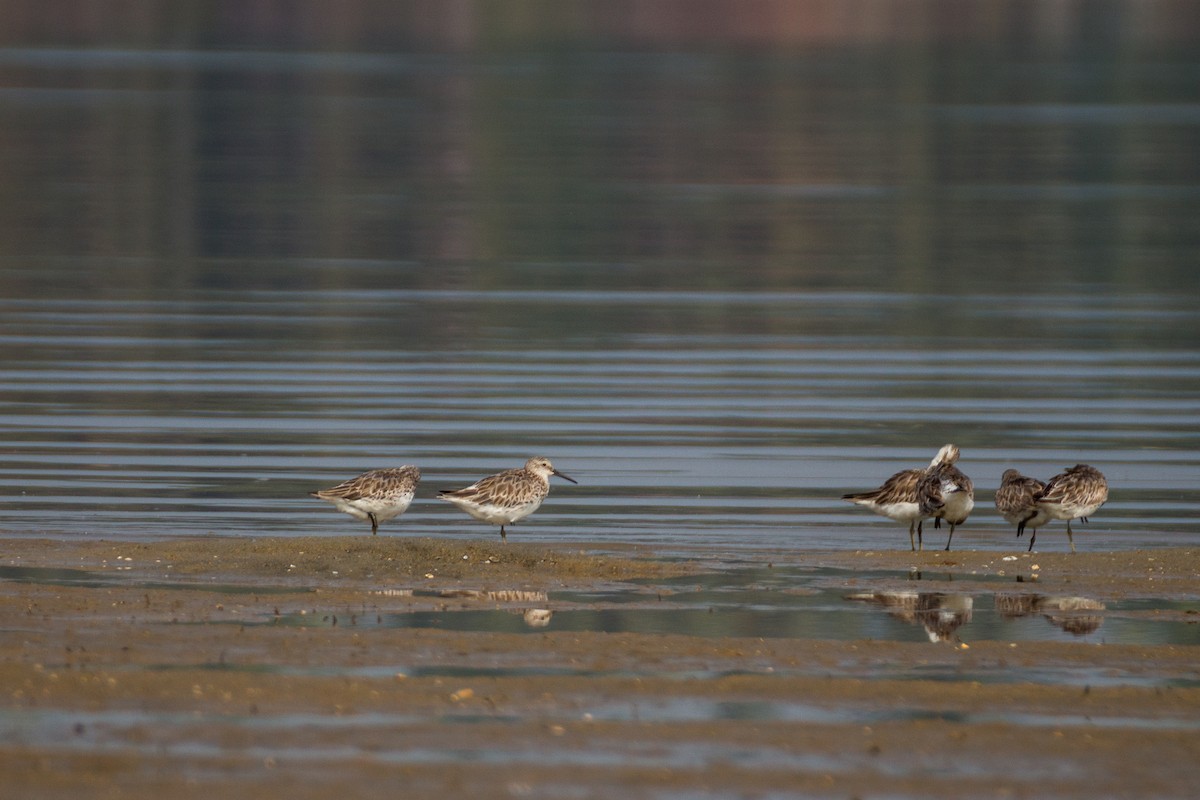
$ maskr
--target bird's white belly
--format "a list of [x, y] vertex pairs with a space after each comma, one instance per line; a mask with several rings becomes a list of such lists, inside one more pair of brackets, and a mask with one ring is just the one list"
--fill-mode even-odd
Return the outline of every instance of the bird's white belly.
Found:
[[1079, 504], [1067, 503], [1043, 502], [1039, 504], [1040, 510], [1051, 519], [1067, 520], [1090, 516], [1104, 504], [1097, 503], [1084, 506]]
[[873, 510], [893, 520], [899, 521], [910, 522], [924, 517], [921, 511], [919, 503], [914, 502], [899, 502], [872, 506]]
[[957, 525], [965, 521], [974, 507], [974, 500], [966, 491], [959, 491], [950, 493], [944, 496], [944, 505], [940, 515], [944, 519]]
[[535, 501], [513, 506], [498, 505], [489, 503], [481, 504], [459, 504], [462, 509], [476, 519], [497, 525], [512, 524], [530, 515], [540, 507], [541, 499]]
[[360, 520], [367, 520], [370, 514], [374, 515], [378, 524], [389, 520], [403, 513], [411, 505], [412, 496], [404, 497], [398, 497], [387, 500], [368, 498], [361, 498], [350, 501], [338, 498], [332, 499], [336, 508]]

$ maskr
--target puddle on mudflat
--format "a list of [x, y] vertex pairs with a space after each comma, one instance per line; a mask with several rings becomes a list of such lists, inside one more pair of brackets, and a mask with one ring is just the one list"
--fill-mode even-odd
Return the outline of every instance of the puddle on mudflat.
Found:
[[[496, 603], [496, 608], [478, 608], [465, 603], [436, 610], [391, 611], [358, 616], [356, 625], [508, 633], [541, 631], [668, 634], [708, 637], [738, 637], [947, 642], [996, 641], [1064, 641], [1098, 643], [1200, 645], [1200, 626], [1176, 613], [1156, 620], [1146, 612], [1182, 610], [1180, 602], [1167, 600], [1105, 601], [1096, 598], [1046, 594], [1024, 589], [1001, 592], [970, 589], [992, 578], [971, 576], [947, 581], [938, 576], [937, 591], [921, 591], [928, 581], [900, 572], [854, 572], [825, 568], [739, 569], [659, 581], [629, 589], [607, 588], [599, 591], [527, 592], [455, 592], [437, 595], [446, 599], [483, 600]], [[274, 616], [268, 624], [317, 627], [336, 624], [336, 617], [307, 613]], [[946, 591], [950, 583], [964, 591]]]
[[[229, 662], [209, 662], [196, 664], [163, 664], [135, 668], [161, 672], [200, 670], [285, 676], [355, 678], [362, 679], [431, 678], [466, 680], [481, 678], [541, 678], [564, 677], [602, 678], [650, 678], [692, 681], [716, 680], [741, 676], [760, 676], [763, 671], [753, 668], [739, 669], [683, 668], [668, 671], [658, 667], [642, 670], [625, 668], [609, 669], [522, 665], [508, 666], [459, 666], [444, 664], [428, 666], [398, 666], [394, 664], [363, 666], [312, 666], [252, 664]], [[1170, 688], [1200, 688], [1200, 678], [1166, 677], [1161, 674], [1138, 675], [1101, 669], [1087, 669], [1074, 664], [1059, 667], [1025, 668], [1018, 674], [984, 669], [970, 670], [955, 666], [899, 667], [894, 669], [885, 664], [874, 663], [857, 670], [847, 667], [843, 670], [845, 676], [855, 675], [865, 679], [918, 680], [996, 684], [1016, 682], [1049, 685], [1082, 685], [1099, 688], [1114, 686]], [[800, 676], [827, 673], [826, 667], [812, 670], [802, 667], [787, 669], [770, 667], [771, 674]]]
[[[826, 567], [739, 567], [602, 589], [553, 592], [519, 589], [380, 589], [372, 593], [380, 599], [416, 597], [444, 601], [443, 608], [356, 614], [353, 625], [508, 633], [550, 631], [693, 635], [708, 638], [735, 637], [951, 642], [994, 641], [1075, 641], [1093, 643], [1200, 645], [1200, 617], [1191, 603], [1155, 598], [1109, 601], [1086, 597], [1042, 594], [1013, 578], [1013, 591], [995, 592], [996, 576], [892, 571], [855, 571]], [[234, 595], [268, 595], [313, 592], [312, 587], [251, 585], [139, 579], [122, 573], [66, 568], [0, 566], [0, 581], [97, 588], [120, 586], [143, 589], [194, 590]], [[259, 624], [311, 627], [333, 626], [347, 621], [333, 614], [302, 612], [270, 616]]]
[[[525, 719], [521, 715], [455, 710], [436, 715], [373, 712], [339, 715], [303, 713], [226, 715], [134, 710], [74, 711], [24, 709], [17, 713], [0, 710], [0, 742], [91, 752], [108, 748], [151, 753], [166, 747], [177, 753], [217, 754], [221, 746], [214, 740], [231, 725], [243, 730], [270, 733], [275, 745], [262, 745], [261, 757], [337, 757], [329, 748], [348, 747], [331, 743], [325, 736], [362, 736], [364, 731], [394, 732], [400, 742], [405, 729], [437, 722], [458, 725], [517, 724]], [[776, 722], [821, 725], [853, 724], [867, 726], [906, 721], [937, 721], [959, 725], [1010, 724], [1026, 728], [1099, 728], [1200, 731], [1200, 720], [1183, 716], [1167, 718], [1107, 717], [1082, 714], [1040, 714], [1017, 711], [939, 711], [916, 707], [878, 708], [867, 705], [841, 704], [826, 706], [802, 702], [717, 700], [687, 696], [653, 699], [603, 700], [552, 713], [540, 708], [537, 718], [543, 723], [601, 722], [672, 723], [707, 723], [731, 721]], [[389, 755], [372, 739], [371, 756], [420, 761], [430, 756], [406, 746]], [[464, 757], [462, 753], [446, 749], [436, 759], [454, 762]], [[343, 755], [352, 757], [360, 752], [352, 745]]]
[[1013, 723], [1029, 727], [1107, 726], [1191, 730], [1200, 729], [1200, 719], [1133, 719], [1126, 717], [1110, 719], [1086, 715], [1045, 715], [1002, 711], [975, 712], [965, 711], [933, 711], [928, 709], [859, 707], [845, 704], [827, 706], [785, 701], [745, 701], [713, 700], [695, 697], [618, 701], [587, 710], [588, 718], [601, 721], [684, 722], [705, 722], [725, 720], [737, 720], [761, 722], [795, 722], [811, 724], [852, 724], [871, 725], [893, 722], [934, 720], [966, 724], [991, 723]]
[[[985, 606], [980, 608], [970, 595], [916, 595], [913, 603], [922, 609], [912, 612], [880, 611], [860, 603], [857, 609], [844, 599], [842, 608], [795, 607], [786, 609], [766, 609], [762, 607], [650, 608], [644, 606], [600, 609], [572, 608], [413, 611], [360, 616], [355, 624], [390, 627], [507, 633], [539, 631], [624, 633], [713, 637], [738, 637], [907, 641], [1038, 641], [1057, 640], [1121, 644], [1200, 644], [1200, 629], [1184, 621], [1128, 619], [1095, 613], [1034, 613], [1016, 618]], [[336, 618], [309, 614], [288, 614], [273, 619], [271, 624], [316, 627], [337, 624]], [[1056, 599], [1033, 596], [1031, 602]]]
[[54, 568], [11, 566], [0, 566], [0, 581], [69, 587], [92, 588], [109, 588], [114, 587], [165, 590], [191, 590], [233, 595], [261, 595], [305, 593], [312, 590], [302, 587], [292, 587], [237, 584], [163, 581], [133, 579], [119, 572], [104, 573], [74, 568]]
[[[167, 751], [173, 756], [212, 757], [223, 755], [227, 747], [219, 736], [233, 723], [241, 730], [272, 733], [253, 745], [239, 748], [239, 754], [253, 761], [350, 760], [368, 758], [375, 762], [391, 764], [444, 763], [549, 763], [588, 766], [606, 766], [638, 764], [683, 768], [696, 767], [715, 759], [737, 759], [743, 764], [830, 770], [834, 764], [823, 756], [791, 753], [775, 748], [730, 749], [728, 743], [683, 742], [658, 745], [652, 754], [630, 751], [617, 741], [607, 747], [531, 749], [519, 743], [488, 742], [480, 745], [414, 747], [400, 735], [409, 727], [436, 721], [464, 725], [520, 722], [522, 718], [498, 714], [453, 713], [434, 718], [410, 715], [371, 713], [336, 716], [305, 714], [241, 716], [120, 711], [110, 712], [70, 712], [27, 710], [17, 714], [0, 711], [0, 742], [51, 748], [59, 752], [100, 752], [119, 749], [121, 753], [160, 756]], [[359, 744], [364, 732], [396, 732], [396, 744], [388, 747], [371, 738], [369, 745]], [[556, 717], [564, 722], [579, 721], [579, 715]], [[350, 741], [333, 739], [341, 734]]]

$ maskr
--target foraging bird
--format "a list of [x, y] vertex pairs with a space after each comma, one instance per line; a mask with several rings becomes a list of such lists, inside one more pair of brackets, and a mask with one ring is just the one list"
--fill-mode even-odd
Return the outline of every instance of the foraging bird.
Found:
[[537, 510], [549, 492], [549, 476], [555, 475], [573, 483], [578, 482], [557, 470], [547, 458], [536, 456], [527, 460], [523, 467], [507, 470], [487, 477], [463, 489], [439, 491], [439, 498], [451, 502], [478, 520], [500, 525], [501, 540], [506, 540], [505, 526], [510, 525], [528, 516]]
[[360, 520], [370, 520], [372, 528], [372, 535], [376, 535], [379, 524], [402, 514], [410, 506], [421, 477], [418, 467], [406, 465], [401, 467], [371, 470], [328, 489], [311, 492], [311, 496], [330, 502], [338, 509]]
[[953, 445], [946, 445], [930, 468], [930, 474], [938, 483], [943, 505], [936, 511], [934, 527], [938, 529], [943, 518], [949, 525], [950, 531], [945, 549], [949, 551], [956, 526], [965, 522], [974, 507], [974, 489], [972, 480], [955, 466], [959, 456], [959, 449]]
[[935, 516], [944, 505], [939, 474], [935, 470], [944, 464], [952, 465], [958, 459], [958, 448], [952, 444], [944, 445], [927, 468], [917, 468], [900, 471], [888, 478], [881, 487], [873, 491], [843, 495], [843, 499], [868, 508], [877, 513], [897, 521], [909, 523], [910, 545], [913, 551], [923, 550], [922, 531], [923, 520]]
[[1108, 495], [1107, 481], [1100, 471], [1088, 465], [1078, 464], [1052, 477], [1037, 500], [1038, 508], [1046, 514], [1049, 519], [1062, 519], [1066, 521], [1071, 553], [1075, 551], [1070, 521], [1077, 518], [1086, 523], [1089, 516], [1097, 510], [1106, 502]]
[[1008, 469], [1003, 473], [1001, 483], [995, 494], [995, 505], [997, 510], [1008, 523], [1017, 525], [1017, 537], [1022, 536], [1027, 527], [1032, 531], [1028, 551], [1032, 552], [1038, 529], [1051, 520], [1047, 512], [1038, 505], [1038, 500], [1045, 490], [1046, 484], [1037, 479], [1024, 475], [1015, 469]]

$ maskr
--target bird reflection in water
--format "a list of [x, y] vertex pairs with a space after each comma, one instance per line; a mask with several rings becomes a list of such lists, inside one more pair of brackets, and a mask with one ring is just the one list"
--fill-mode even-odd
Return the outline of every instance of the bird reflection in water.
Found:
[[549, 625], [554, 612], [550, 609], [540, 608], [529, 608], [522, 611], [523, 620], [526, 625], [533, 628], [538, 628], [545, 627]]
[[[545, 603], [550, 599], [546, 591], [513, 589], [504, 590], [448, 589], [441, 592], [439, 596], [446, 597], [467, 598], [500, 604], [517, 603]], [[533, 628], [548, 627], [554, 614], [553, 610], [543, 607], [519, 607], [508, 609], [509, 613], [520, 615], [527, 626]]]
[[875, 603], [885, 608], [891, 616], [910, 624], [919, 624], [924, 628], [931, 642], [960, 642], [956, 630], [973, 618], [973, 599], [970, 595], [941, 593], [921, 593], [909, 591], [862, 592], [850, 595], [845, 599]]
[[1106, 607], [1101, 601], [1075, 596], [1050, 596], [1034, 594], [1005, 593], [995, 595], [995, 607], [1002, 617], [1011, 619], [1040, 614], [1050, 623], [1071, 634], [1081, 636], [1095, 632], [1103, 624], [1103, 615], [1091, 612], [1104, 611]]

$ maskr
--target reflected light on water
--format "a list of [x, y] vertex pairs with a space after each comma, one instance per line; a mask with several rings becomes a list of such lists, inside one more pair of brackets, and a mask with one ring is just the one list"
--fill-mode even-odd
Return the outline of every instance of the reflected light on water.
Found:
[[[954, 440], [981, 497], [955, 541], [970, 549], [1011, 546], [987, 498], [1008, 465], [1043, 478], [1081, 460], [1101, 467], [1114, 491], [1080, 546], [1102, 549], [1200, 543], [1200, 318], [1195, 313], [1197, 57], [1191, 16], [1173, 4], [1107, 3], [1103, 21], [1078, 4], [985, 5], [947, 17], [933, 1], [860, 15], [825, 3], [717, 4], [700, 16], [678, 6], [581, 4], [577, 14], [504, 15], [476, 2], [370, 9], [352, 0], [332, 27], [254, 0], [234, 12], [143, 18], [132, 8], [109, 29], [69, 12], [45, 27], [23, 12], [0, 10], [0, 110], [6, 182], [0, 201], [0, 521], [8, 534], [129, 538], [200, 534], [326, 534], [344, 529], [303, 499], [312, 488], [378, 467], [415, 462], [438, 489], [544, 452], [581, 480], [513, 533], [530, 539], [728, 547], [902, 544], [888, 525], [856, 516], [835, 498], [927, 457], [928, 448]], [[472, 535], [448, 510], [419, 495], [394, 535]]]

